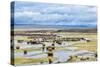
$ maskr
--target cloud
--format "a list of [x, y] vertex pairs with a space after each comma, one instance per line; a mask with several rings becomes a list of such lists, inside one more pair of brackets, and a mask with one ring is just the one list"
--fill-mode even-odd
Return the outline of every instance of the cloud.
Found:
[[32, 3], [28, 2], [30, 3], [26, 2], [28, 3], [24, 2], [23, 3], [21, 2], [15, 2], [15, 11], [14, 16], [15, 20], [15, 24], [31, 24], [35, 25], [33, 24], [42, 25], [90, 25], [88, 24], [93, 25], [95, 26], [97, 21], [96, 13], [97, 9], [96, 11], [97, 8], [93, 6], [88, 6], [74, 5], [70, 5], [54, 4], [36, 3]]

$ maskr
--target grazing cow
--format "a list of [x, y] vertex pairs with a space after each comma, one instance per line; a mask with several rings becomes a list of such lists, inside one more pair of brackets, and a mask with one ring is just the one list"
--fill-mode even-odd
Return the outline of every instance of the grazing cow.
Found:
[[16, 49], [20, 49], [20, 47], [18, 46], [16, 46]]
[[42, 51], [46, 50], [45, 49], [45, 44], [42, 44]]
[[57, 44], [62, 45], [61, 41], [56, 41]]
[[23, 43], [23, 40], [17, 40], [18, 43]]
[[88, 42], [90, 42], [90, 40], [85, 40]]
[[34, 44], [38, 44], [37, 43], [36, 41], [28, 41], [27, 44], [32, 44], [30, 45]]
[[50, 46], [48, 46], [47, 49], [48, 53], [47, 51], [48, 57], [49, 64], [53, 63], [53, 48]]
[[92, 41], [86, 38], [81, 38], [79, 39], [87, 42], [88, 42]]
[[28, 54], [27, 53], [26, 49], [25, 51], [24, 49], [24, 55]]
[[52, 49], [55, 50], [55, 44], [53, 42], [52, 47]]

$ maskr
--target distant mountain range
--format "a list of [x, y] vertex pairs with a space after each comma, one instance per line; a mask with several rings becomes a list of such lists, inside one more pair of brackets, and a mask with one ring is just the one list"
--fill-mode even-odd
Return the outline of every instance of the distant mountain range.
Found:
[[11, 25], [14, 26], [15, 29], [21, 29], [25, 30], [26, 28], [26, 30], [31, 29], [30, 31], [45, 31], [48, 30], [46, 31], [50, 30], [54, 30], [60, 32], [82, 32], [95, 33], [97, 32], [97, 27], [96, 26], [86, 25], [31, 25], [19, 24], [21, 25], [17, 24], [15, 25]]
[[65, 28], [63, 29], [68, 28], [96, 28], [96, 26], [94, 25], [37, 25], [33, 24], [35, 25], [31, 24], [11, 24], [11, 26], [13, 26], [21, 28], [23, 27], [24, 29], [24, 27], [29, 28], [60, 28], [62, 29]]
[[96, 33], [97, 32], [97, 28], [78, 28], [80, 29], [76, 28], [78, 29], [69, 29], [63, 30], [59, 30], [57, 31], [64, 32], [81, 32], [92, 33]]

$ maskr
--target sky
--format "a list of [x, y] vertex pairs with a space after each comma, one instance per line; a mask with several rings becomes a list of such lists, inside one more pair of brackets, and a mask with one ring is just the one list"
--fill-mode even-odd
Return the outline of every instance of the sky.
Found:
[[14, 8], [14, 14], [12, 11], [12, 16], [13, 14], [15, 15], [11, 17], [14, 17], [14, 23], [15, 25], [20, 24], [18, 25], [22, 24], [37, 25], [60, 25], [64, 26], [62, 25], [69, 26], [85, 26], [92, 27], [96, 27], [97, 23], [97, 16], [96, 11], [97, 13], [97, 8], [95, 6], [91, 6], [75, 5], [60, 4], [46, 3], [31, 2], [15, 1]]

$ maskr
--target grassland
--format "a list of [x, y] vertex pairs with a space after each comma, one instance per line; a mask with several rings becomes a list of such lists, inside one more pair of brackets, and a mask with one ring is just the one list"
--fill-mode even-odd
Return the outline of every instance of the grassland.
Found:
[[81, 43], [77, 43], [70, 46], [75, 47], [77, 47], [79, 51], [80, 50], [87, 50], [92, 52], [96, 52], [97, 50], [97, 42], [79, 42]]
[[[75, 37], [83, 38], [87, 38], [91, 40], [90, 42], [82, 41], [84, 42], [79, 41], [74, 43], [73, 41], [73, 45], [71, 41], [68, 43], [72, 44], [70, 45], [69, 46], [65, 44], [65, 46], [56, 46], [55, 48], [56, 50], [54, 51], [60, 50], [58, 51], [67, 50], [67, 48], [72, 47], [77, 47], [77, 50], [86, 50], [92, 52], [97, 52], [97, 34], [95, 33], [84, 33], [76, 32], [78, 33], [74, 32], [60, 32], [58, 33], [59, 32], [53, 34], [61, 35], [63, 37], [67, 37], [65, 38], [70, 37], [76, 38]], [[39, 64], [44, 63], [42, 62], [48, 63], [48, 58], [46, 57], [37, 58], [33, 58], [19, 57], [16, 56], [15, 59], [15, 63], [16, 65], [25, 64]], [[15, 49], [15, 53], [20, 53], [24, 51], [25, 50], [27, 50], [29, 52], [42, 51], [42, 47], [35, 48], [31, 47], [29, 48], [27, 48]], [[33, 39], [29, 39], [26, 37], [22, 37], [24, 36], [18, 37], [16, 35], [15, 40], [23, 40], [28, 41]], [[40, 55], [41, 57], [41, 54], [46, 54], [46, 52], [41, 53], [43, 52], [36, 54], [35, 54], [31, 56]], [[65, 61], [68, 62], [75, 62], [76, 59], [79, 60], [77, 59], [81, 59], [79, 58], [75, 58], [74, 60], [70, 61]], [[16, 44], [14, 45], [17, 46], [24, 46], [26, 45]], [[90, 61], [94, 60], [97, 58], [93, 59], [95, 58], [91, 59], [90, 60]], [[45, 45], [48, 46], [48, 43]], [[57, 58], [54, 58], [55, 61]], [[31, 46], [30, 44], [29, 46]], [[33, 44], [32, 46], [34, 46]]]

